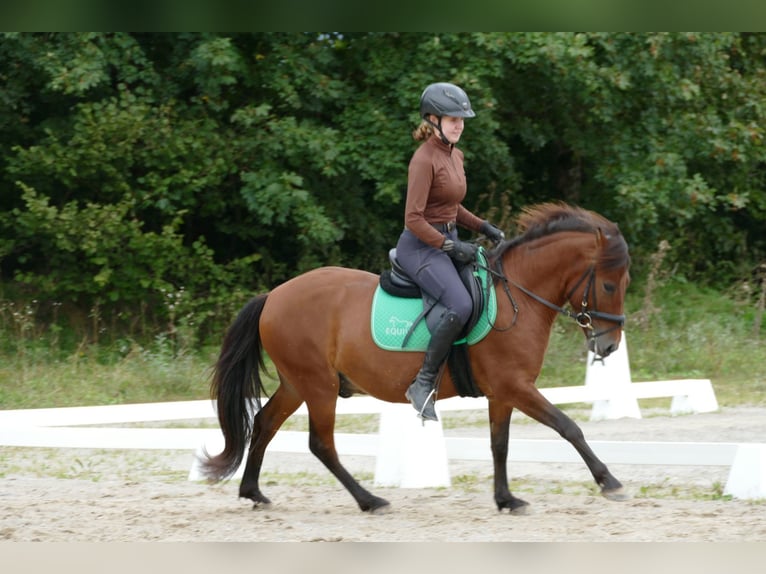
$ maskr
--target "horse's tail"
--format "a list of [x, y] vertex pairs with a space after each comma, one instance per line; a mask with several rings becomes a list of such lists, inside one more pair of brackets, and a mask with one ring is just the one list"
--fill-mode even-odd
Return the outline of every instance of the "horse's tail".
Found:
[[262, 294], [250, 300], [241, 310], [227, 331], [216, 363], [214, 367], [210, 389], [211, 398], [217, 401], [217, 415], [225, 441], [224, 450], [219, 454], [211, 457], [206, 451], [200, 462], [203, 475], [211, 482], [218, 482], [231, 476], [238, 468], [242, 461], [252, 434], [253, 398], [259, 410], [261, 406], [261, 393], [266, 394], [258, 369], [265, 370], [259, 328], [259, 321], [268, 295]]

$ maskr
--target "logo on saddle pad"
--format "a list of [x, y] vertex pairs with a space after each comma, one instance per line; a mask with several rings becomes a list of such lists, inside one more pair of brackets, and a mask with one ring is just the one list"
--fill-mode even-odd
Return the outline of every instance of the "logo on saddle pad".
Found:
[[394, 316], [389, 317], [389, 324], [384, 330], [386, 335], [395, 337], [400, 336], [406, 336], [406, 335], [412, 327], [413, 322], [409, 320], [404, 320]]
[[[379, 284], [374, 295], [371, 311], [371, 331], [374, 342], [384, 350], [420, 352], [425, 351], [431, 336], [423, 314], [424, 306], [422, 298], [403, 298], [392, 295], [383, 290]], [[497, 309], [495, 292], [494, 288], [490, 288], [478, 321], [465, 338], [458, 340], [455, 344], [466, 343], [470, 345], [480, 342], [489, 332], [495, 320]], [[484, 285], [488, 279], [486, 270], [481, 268], [478, 274]]]

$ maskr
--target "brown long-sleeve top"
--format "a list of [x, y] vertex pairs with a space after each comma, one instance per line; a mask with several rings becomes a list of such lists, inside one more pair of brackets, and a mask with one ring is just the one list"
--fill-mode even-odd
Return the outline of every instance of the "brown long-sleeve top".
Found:
[[432, 136], [420, 145], [411, 158], [408, 173], [408, 187], [405, 208], [405, 227], [423, 242], [438, 249], [444, 242], [444, 235], [430, 225], [434, 223], [445, 223], [454, 221], [460, 226], [478, 232], [483, 221], [460, 204], [468, 191], [463, 164], [464, 153], [454, 146], [444, 143], [438, 136]]

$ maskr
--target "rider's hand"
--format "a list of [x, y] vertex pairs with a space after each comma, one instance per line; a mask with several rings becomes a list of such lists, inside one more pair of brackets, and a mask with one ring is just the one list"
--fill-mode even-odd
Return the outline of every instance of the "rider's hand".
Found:
[[458, 240], [445, 239], [441, 249], [449, 255], [451, 259], [459, 263], [467, 263], [473, 261], [475, 258], [479, 246]]
[[486, 237], [495, 243], [502, 241], [505, 237], [503, 231], [489, 222], [485, 220], [482, 224], [480, 230]]

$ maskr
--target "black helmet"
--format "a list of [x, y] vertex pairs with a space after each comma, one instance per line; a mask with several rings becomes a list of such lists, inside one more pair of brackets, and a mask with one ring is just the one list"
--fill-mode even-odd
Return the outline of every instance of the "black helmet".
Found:
[[420, 103], [420, 112], [422, 119], [431, 114], [441, 117], [445, 116], [470, 118], [475, 116], [468, 98], [465, 92], [459, 87], [450, 83], [433, 83], [426, 87], [421, 96]]

